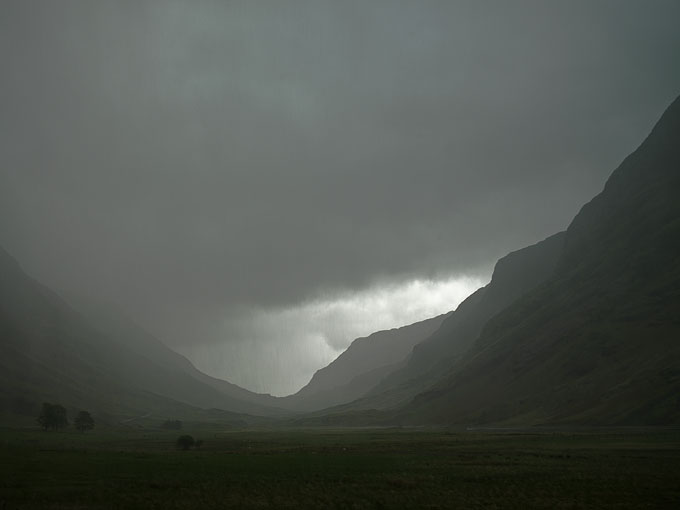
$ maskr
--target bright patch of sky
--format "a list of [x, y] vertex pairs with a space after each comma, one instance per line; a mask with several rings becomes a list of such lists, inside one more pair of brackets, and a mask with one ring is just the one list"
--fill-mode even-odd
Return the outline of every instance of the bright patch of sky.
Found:
[[454, 310], [462, 300], [486, 282], [480, 277], [458, 276], [440, 280], [428, 280], [418, 279], [385, 286], [376, 286], [354, 294], [328, 295], [290, 308], [251, 310], [230, 318], [225, 325], [230, 337], [218, 344], [175, 346], [195, 363], [198, 368], [214, 376], [222, 378], [253, 391], [281, 396], [294, 393], [307, 383], [315, 371], [328, 364], [347, 348], [354, 339], [382, 330], [406, 325]]

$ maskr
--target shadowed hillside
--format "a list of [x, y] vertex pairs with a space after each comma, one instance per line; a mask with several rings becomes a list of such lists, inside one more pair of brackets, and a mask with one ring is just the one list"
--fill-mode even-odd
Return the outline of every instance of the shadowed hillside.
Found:
[[370, 397], [360, 404], [366, 406], [391, 407], [398, 403], [407, 401], [420, 391], [428, 387], [447, 371], [456, 360], [468, 350], [478, 336], [486, 321], [520, 296], [537, 286], [552, 274], [562, 248], [564, 233], [559, 233], [529, 247], [513, 252], [497, 261], [490, 283], [469, 296], [442, 324], [429, 338], [414, 347], [413, 351], [407, 362], [403, 367], [389, 375], [370, 392]]
[[488, 322], [471, 351], [433, 389], [418, 396], [400, 415], [400, 421], [420, 423], [485, 423], [492, 422], [610, 424], [667, 424], [680, 422], [680, 206], [680, 97], [669, 107], [644, 143], [615, 170], [602, 192], [582, 208], [567, 230], [564, 249], [554, 276], [544, 285], [524, 296]]

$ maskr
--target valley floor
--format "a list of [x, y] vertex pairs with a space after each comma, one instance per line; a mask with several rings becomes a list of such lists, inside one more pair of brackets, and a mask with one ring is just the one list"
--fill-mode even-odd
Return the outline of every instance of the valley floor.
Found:
[[204, 508], [342, 508], [361, 509], [392, 508], [671, 508], [680, 503], [680, 430], [660, 430], [462, 431], [404, 429], [224, 431], [202, 427], [182, 431], [205, 441], [200, 450], [178, 451], [174, 447], [178, 432], [118, 428], [80, 434], [72, 431], [49, 432], [27, 429], [0, 429], [0, 508], [68, 509], [73, 508]]

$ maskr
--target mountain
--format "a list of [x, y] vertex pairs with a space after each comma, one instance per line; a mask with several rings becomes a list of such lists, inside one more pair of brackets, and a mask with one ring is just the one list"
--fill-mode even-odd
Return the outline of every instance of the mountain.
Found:
[[[412, 351], [403, 362], [376, 376], [371, 382], [373, 386], [361, 398], [305, 417], [300, 423], [323, 423], [326, 415], [345, 415], [349, 414], [360, 423], [360, 416], [355, 416], [355, 412], [380, 409], [393, 409], [405, 404], [418, 394], [428, 389], [449, 371], [451, 366], [468, 351], [489, 319], [520, 296], [539, 285], [552, 275], [562, 251], [565, 233], [558, 233], [534, 245], [515, 251], [500, 259], [496, 264], [489, 284], [479, 289], [463, 301], [454, 312], [450, 313], [430, 336], [415, 345]], [[338, 423], [344, 423], [345, 418], [338, 416]], [[380, 419], [386, 419], [381, 415], [375, 415]]]
[[55, 401], [72, 408], [89, 409], [112, 416], [146, 415], [150, 412], [165, 414], [201, 415], [200, 409], [217, 408], [236, 413], [275, 415], [281, 411], [234, 397], [231, 384], [214, 380], [199, 372], [184, 358], [168, 349], [154, 339], [130, 330], [112, 328], [111, 335], [93, 325], [58, 296], [26, 275], [10, 255], [0, 248], [0, 405], [4, 412], [33, 412], [42, 401]]
[[317, 371], [308, 384], [295, 394], [280, 400], [280, 405], [300, 411], [311, 411], [333, 406], [352, 401], [361, 397], [401, 364], [411, 352], [414, 346], [428, 337], [439, 328], [446, 314], [398, 328], [376, 332], [366, 337], [355, 339], [342, 354], [327, 366]]
[[367, 398], [359, 404], [363, 407], [392, 407], [408, 400], [431, 385], [449, 370], [450, 366], [471, 347], [488, 320], [520, 296], [544, 282], [553, 273], [563, 246], [564, 233], [558, 233], [534, 245], [515, 251], [500, 259], [496, 264], [489, 284], [479, 289], [462, 302], [457, 309], [444, 320], [440, 327], [428, 338], [414, 347], [413, 351], [404, 366], [390, 374], [370, 391]]
[[454, 365], [447, 376], [400, 411], [396, 420], [405, 423], [492, 423], [525, 424], [550, 423], [632, 425], [680, 423], [680, 233], [680, 97], [665, 112], [646, 140], [612, 174], [601, 193], [582, 208], [567, 230], [562, 253], [553, 275], [543, 285], [524, 295], [487, 322], [473, 347]]

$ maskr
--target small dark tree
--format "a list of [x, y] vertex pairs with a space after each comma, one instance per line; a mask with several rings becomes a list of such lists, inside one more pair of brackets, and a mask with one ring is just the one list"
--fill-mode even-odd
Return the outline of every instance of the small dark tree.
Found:
[[83, 432], [94, 429], [95, 424], [94, 420], [88, 411], [80, 411], [76, 417], [74, 421], [74, 425], [77, 430]]
[[199, 439], [197, 439], [194, 445], [196, 449], [201, 449], [201, 448], [203, 444], [203, 440]]
[[38, 424], [42, 426], [46, 430], [57, 430], [66, 427], [68, 424], [66, 409], [62, 406], [58, 404], [43, 403], [40, 414], [37, 419]]
[[195, 442], [194, 438], [192, 436], [188, 435], [183, 435], [178, 438], [176, 442], [176, 446], [178, 449], [187, 450], [193, 446], [194, 446]]

